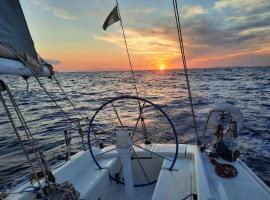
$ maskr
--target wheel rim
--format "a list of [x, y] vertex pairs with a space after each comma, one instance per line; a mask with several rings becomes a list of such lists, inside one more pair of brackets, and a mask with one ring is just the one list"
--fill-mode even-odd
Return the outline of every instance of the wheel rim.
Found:
[[[91, 143], [94, 137], [95, 133], [91, 131], [94, 126], [94, 122], [96, 117], [104, 108], [110, 104], [112, 104], [120, 100], [134, 100], [138, 101], [139, 106], [141, 102], [145, 103], [142, 105], [148, 104], [160, 112], [170, 126], [172, 131], [175, 143], [176, 149], [175, 147], [175, 152], [172, 160], [168, 159], [165, 157], [151, 151], [154, 155], [157, 154], [156, 156], [159, 156], [163, 158], [171, 161], [170, 167], [167, 169], [171, 171], [173, 168], [177, 159], [178, 153], [178, 138], [175, 127], [174, 126], [171, 120], [168, 116], [159, 106], [155, 104], [150, 101], [140, 97], [130, 96], [121, 96], [113, 98], [112, 99], [102, 104], [96, 111], [90, 121], [88, 129], [88, 145], [91, 156], [99, 169], [103, 169], [96, 157], [99, 155], [94, 155], [93, 150]], [[135, 187], [141, 187], [150, 185], [156, 183], [157, 180], [153, 180], [146, 183], [138, 184], [134, 184]], [[134, 141], [132, 141], [133, 146], [140, 148], [146, 151], [146, 149], [140, 146], [136, 145]], [[142, 112], [143, 109], [140, 105], [140, 114], [138, 118], [138, 120]], [[124, 182], [118, 180], [117, 182], [123, 184], [124, 184]], [[117, 181], [113, 178], [110, 174], [110, 178], [115, 181]], [[134, 153], [135, 154], [137, 153], [133, 147]], [[120, 122], [122, 125], [121, 121]], [[136, 158], [139, 159], [141, 158]]]

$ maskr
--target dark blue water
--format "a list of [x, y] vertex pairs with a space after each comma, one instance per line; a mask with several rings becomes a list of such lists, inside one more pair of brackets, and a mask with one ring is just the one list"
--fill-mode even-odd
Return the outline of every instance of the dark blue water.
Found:
[[[265, 182], [270, 186], [270, 77], [270, 67], [252, 68], [228, 68], [191, 70], [190, 75], [193, 97], [199, 128], [199, 133], [202, 133], [208, 110], [216, 104], [228, 102], [233, 104], [242, 110], [244, 117], [244, 126], [238, 139], [242, 160]], [[26, 83], [20, 78], [1, 75], [1, 79], [9, 85], [22, 112], [39, 146], [43, 151], [50, 163], [57, 163], [64, 151], [63, 129], [72, 129], [72, 148], [74, 153], [81, 150], [82, 146], [75, 127], [70, 125], [68, 121], [39, 86], [33, 78], [29, 79], [30, 90], [26, 93]], [[193, 129], [184, 75], [181, 71], [140, 71], [136, 73], [139, 95], [161, 106], [172, 120], [182, 143], [195, 143], [196, 141]], [[88, 72], [86, 73], [58, 73], [57, 76], [63, 87], [81, 113], [90, 118], [100, 105], [110, 98], [121, 95], [136, 95], [130, 72]], [[22, 154], [22, 150], [13, 132], [10, 124], [2, 106], [0, 106], [0, 125], [1, 129], [0, 140], [0, 189], [9, 188], [26, 179], [29, 171], [27, 162]], [[63, 108], [74, 118], [79, 118], [66, 101], [54, 81], [42, 77], [42, 82]], [[126, 109], [117, 108], [123, 117], [130, 115]]]

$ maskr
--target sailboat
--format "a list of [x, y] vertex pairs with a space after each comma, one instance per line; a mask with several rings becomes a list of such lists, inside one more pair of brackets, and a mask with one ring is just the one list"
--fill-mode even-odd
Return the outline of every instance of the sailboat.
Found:
[[[210, 110], [202, 138], [196, 134], [198, 144], [180, 144], [175, 127], [170, 118], [161, 107], [146, 99], [139, 96], [123, 96], [112, 98], [97, 108], [94, 114], [90, 119], [87, 130], [82, 130], [79, 123], [69, 118], [72, 122], [76, 124], [84, 142], [83, 135], [87, 136], [86, 144], [88, 148], [72, 156], [67, 152], [67, 161], [52, 169], [47, 162], [43, 154], [36, 144], [33, 136], [7, 84], [1, 80], [1, 101], [14, 130], [15, 134], [23, 149], [32, 172], [29, 181], [23, 183], [8, 191], [0, 193], [0, 199], [14, 200], [51, 199], [76, 200], [80, 199], [89, 200], [119, 200], [123, 199], [154, 200], [189, 200], [193, 199], [206, 200], [237, 200], [241, 199], [264, 200], [270, 199], [270, 188], [256, 176], [239, 158], [236, 140], [241, 130], [243, 121], [241, 110], [230, 104], [218, 105]], [[49, 96], [50, 94], [39, 80], [40, 76], [55, 78], [52, 66], [47, 63], [37, 54], [20, 5], [19, 0], [1, 0], [0, 5], [0, 73], [28, 77], [33, 75]], [[14, 108], [16, 114], [30, 143], [35, 159], [30, 158], [29, 154], [21, 140], [21, 137], [10, 110], [2, 93], [6, 93]], [[147, 112], [156, 113], [157, 118], [167, 124], [169, 131], [148, 128]], [[122, 121], [118, 111], [119, 106], [124, 103], [128, 104], [128, 111], [136, 115], [132, 124]], [[104, 23], [103, 29], [116, 22], [120, 21], [124, 33], [118, 3]], [[177, 2], [174, 0], [175, 15], [181, 52], [184, 53]], [[102, 118], [112, 112], [117, 122], [111, 129], [103, 129], [109, 125]], [[165, 134], [169, 141], [165, 143], [154, 137], [156, 133]], [[185, 70], [188, 89], [190, 89], [187, 70]], [[188, 90], [193, 114], [191, 90]], [[70, 141], [65, 134], [67, 147]], [[54, 102], [62, 112], [61, 106]]]

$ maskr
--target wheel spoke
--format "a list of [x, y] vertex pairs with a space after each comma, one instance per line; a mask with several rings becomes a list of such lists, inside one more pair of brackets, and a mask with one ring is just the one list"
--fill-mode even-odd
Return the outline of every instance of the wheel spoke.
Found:
[[137, 129], [138, 124], [142, 115], [143, 110], [145, 106], [145, 102], [144, 101], [142, 108], [141, 107], [139, 115], [136, 121], [135, 128], [134, 126], [133, 130], [131, 137], [131, 141], [133, 138], [134, 134]]
[[[178, 137], [174, 126], [171, 120], [163, 110], [159, 106], [154, 104], [150, 101], [137, 96], [121, 96], [112, 99], [102, 104], [95, 112], [90, 122], [88, 132], [88, 144], [91, 155], [95, 163], [100, 170], [103, 167], [99, 164], [100, 160], [95, 158], [101, 158], [110, 156], [117, 156], [117, 150], [116, 146], [107, 147], [101, 151], [97, 152], [97, 156], [93, 154], [93, 149], [95, 145], [98, 145], [98, 142], [104, 142], [105, 146], [110, 145], [114, 145], [117, 139], [116, 132], [123, 129], [125, 132], [130, 133], [130, 137], [132, 142], [131, 152], [132, 158], [138, 160], [133, 162], [137, 168], [140, 175], [144, 176], [141, 181], [146, 182], [143, 184], [135, 184], [135, 187], [143, 187], [157, 182], [151, 180], [151, 174], [147, 167], [146, 163], [141, 160], [140, 154], [148, 156], [148, 153], [152, 159], [159, 159], [171, 161], [170, 171], [173, 167], [178, 156]], [[172, 134], [174, 136], [176, 147], [174, 156], [168, 156], [156, 151], [151, 148], [154, 146], [149, 146], [151, 140], [157, 142], [162, 140], [162, 135], [159, 139], [160, 134], [156, 131], [158, 127], [160, 127], [159, 131], [164, 133], [164, 138], [168, 140], [168, 136]], [[156, 115], [152, 115], [152, 109], [150, 115], [148, 113], [148, 104], [161, 114], [165, 119], [157, 118], [156, 120]], [[159, 122], [167, 122], [172, 130], [170, 133], [166, 130], [162, 130], [163, 126]], [[125, 110], [125, 114], [121, 113], [120, 107]], [[138, 102], [129, 102], [132, 100]], [[94, 139], [95, 143], [90, 140]], [[124, 102], [122, 101], [125, 100], [129, 103]], [[100, 148], [104, 148], [103, 144]], [[120, 103], [123, 102], [123, 105]], [[170, 136], [169, 140], [171, 140]]]
[[[144, 137], [131, 141], [134, 143], [144, 139], [146, 139], [145, 136]], [[150, 134], [147, 136], [152, 136], [154, 133]]]
[[165, 159], [169, 161], [173, 162], [173, 160], [166, 158], [166, 157], [156, 153], [147, 149], [142, 147], [139, 145], [137, 145], [133, 143], [134, 146], [141, 149], [151, 153], [157, 156], [158, 157]]
[[143, 114], [142, 112], [141, 118], [140, 122], [141, 120], [141, 123], [143, 132], [146, 140], [148, 141], [148, 138], [147, 131], [144, 119]]
[[[146, 139], [145, 135], [144, 137], [142, 137], [138, 139], [132, 141], [133, 143], [134, 141], [134, 143], [144, 139]], [[159, 129], [159, 132], [163, 132], [164, 131], [169, 130], [169, 128], [162, 128], [164, 129]], [[156, 133], [148, 133], [148, 137], [150, 137], [154, 135]]]
[[117, 111], [113, 103], [111, 103], [112, 106], [116, 115], [119, 122], [122, 127], [123, 125], [123, 124]]
[[116, 148], [116, 147], [109, 150], [96, 155], [95, 154], [96, 157], [101, 156], [112, 151], [116, 150], [118, 148]]
[[99, 130], [100, 132], [96, 134], [98, 135], [105, 134], [109, 134], [110, 132], [110, 130], [114, 130], [112, 129], [108, 129], [109, 131], [106, 131], [101, 128], [97, 127], [93, 127]]
[[139, 141], [145, 139], [145, 137], [141, 138], [140, 138], [136, 140], [132, 141], [132, 143], [138, 142]]
[[94, 139], [98, 142], [98, 145], [101, 145], [101, 143], [104, 147], [104, 142], [106, 145], [106, 141], [107, 142], [111, 144], [114, 144], [115, 142], [115, 141], [109, 138], [103, 137], [101, 136], [104, 135], [108, 135], [112, 132], [108, 132], [98, 127], [93, 127], [90, 129], [92, 129], [94, 133], [95, 129], [94, 131], [95, 128], [97, 129], [101, 132], [97, 133], [93, 136], [91, 137]]
[[113, 114], [109, 111], [107, 112], [104, 114], [102, 114], [106, 116], [102, 116], [102, 121], [104, 121], [104, 119], [108, 120], [111, 124], [113, 126], [117, 126], [118, 122], [118, 120], [115, 121], [115, 119], [114, 115], [111, 115]]
[[140, 167], [145, 177], [147, 182], [150, 183], [150, 180], [145, 170], [144, 169], [142, 164], [136, 153], [134, 148], [132, 146], [132, 150]]
[[94, 127], [91, 127], [92, 129], [93, 134], [95, 139], [99, 141], [100, 141], [100, 139], [97, 134]]

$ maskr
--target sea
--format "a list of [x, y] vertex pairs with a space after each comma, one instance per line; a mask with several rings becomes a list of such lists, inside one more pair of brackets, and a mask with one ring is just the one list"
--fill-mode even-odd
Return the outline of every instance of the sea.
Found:
[[[28, 91], [26, 81], [20, 77], [0, 75], [0, 79], [8, 85], [15, 100], [39, 148], [52, 167], [64, 161], [66, 150], [64, 130], [71, 134], [71, 155], [83, 149], [83, 144], [76, 126], [69, 121], [79, 121], [82, 116], [86, 118], [81, 124], [84, 130], [84, 140], [87, 141], [87, 130], [88, 124], [93, 115], [102, 104], [115, 97], [128, 95], [137, 96], [131, 71], [120, 71], [118, 72], [76, 72], [56, 73], [57, 79], [77, 111], [72, 106], [63, 93], [54, 79], [40, 78], [40, 81], [54, 100], [52, 100], [34, 78], [28, 78]], [[270, 186], [270, 67], [234, 67], [232, 68], [221, 68], [195, 69], [189, 70], [189, 76], [192, 96], [199, 137], [202, 138], [204, 128], [209, 110], [219, 104], [228, 103], [233, 105], [240, 109], [243, 115], [243, 127], [237, 138], [237, 147], [241, 152], [240, 157], [244, 163], [254, 171], [266, 184]], [[176, 130], [179, 142], [195, 144], [197, 140], [193, 124], [185, 77], [182, 70], [159, 70], [155, 71], [135, 71], [135, 81], [139, 97], [146, 99], [164, 111], [171, 120]], [[0, 110], [0, 192], [9, 189], [27, 180], [30, 170], [22, 150], [21, 145], [16, 136], [2, 104]], [[149, 130], [155, 130], [155, 136], [158, 142], [174, 142], [174, 135], [169, 135], [171, 127], [166, 120], [158, 115], [159, 110], [149, 109], [149, 114], [144, 115], [146, 126], [150, 126]], [[117, 113], [123, 120], [125, 124], [134, 124], [136, 119], [128, 107], [133, 105], [129, 99], [123, 99], [119, 102], [115, 102]], [[11, 113], [28, 153], [32, 154], [29, 142], [23, 133], [22, 128], [6, 93], [2, 92], [4, 98]], [[119, 126], [119, 120], [115, 116], [107, 120], [116, 112], [111, 109], [101, 109], [98, 121], [106, 127], [106, 123], [111, 123], [111, 126]], [[66, 114], [60, 111], [58, 106], [60, 106]], [[84, 148], [89, 149], [86, 143]]]

